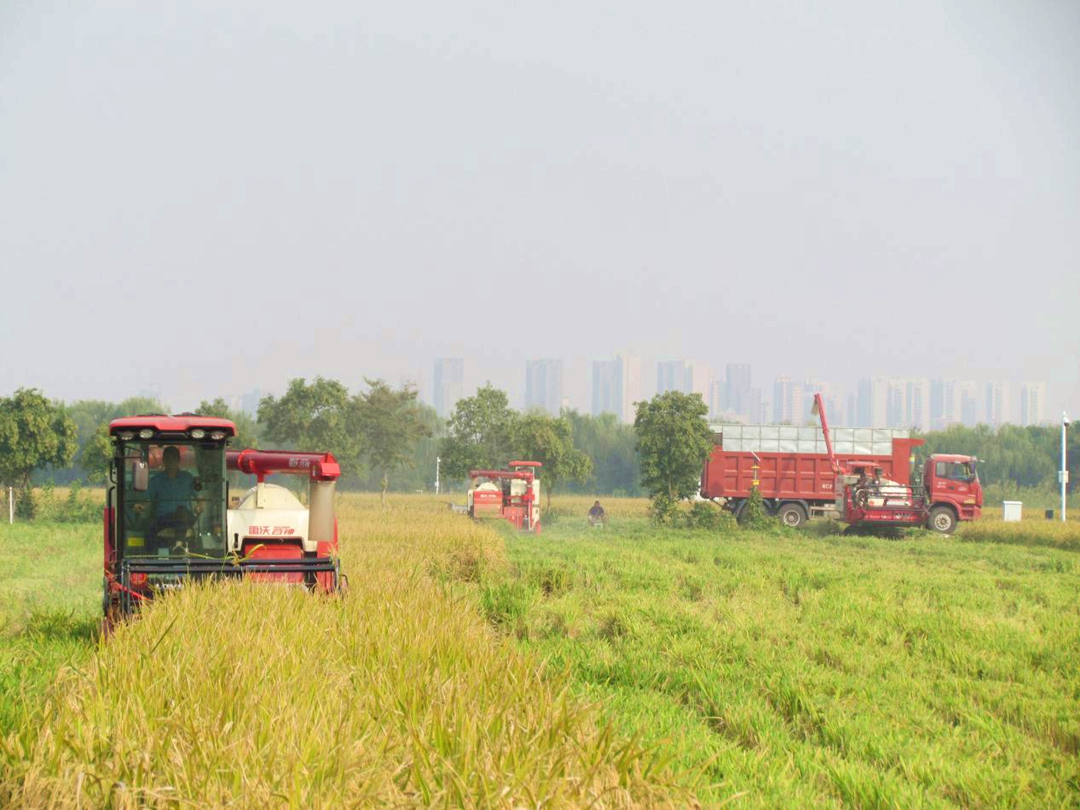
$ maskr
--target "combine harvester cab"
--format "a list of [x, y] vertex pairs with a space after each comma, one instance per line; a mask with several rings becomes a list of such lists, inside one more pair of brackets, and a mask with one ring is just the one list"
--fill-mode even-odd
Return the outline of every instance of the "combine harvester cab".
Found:
[[[109, 426], [113, 450], [103, 522], [104, 538], [104, 582], [103, 605], [106, 629], [161, 591], [180, 586], [186, 579], [246, 575], [298, 584], [329, 592], [340, 588], [336, 522], [333, 509], [334, 484], [340, 471], [330, 454], [243, 452], [226, 451], [226, 445], [235, 435], [235, 426], [228, 420], [185, 414], [174, 416], [153, 414], [115, 420]], [[269, 473], [284, 471], [308, 475], [312, 482], [312, 506], [303, 522], [297, 514], [270, 524], [249, 520], [242, 535], [231, 526], [244, 520], [228, 512], [227, 468], [257, 475], [261, 481]], [[246, 543], [252, 526], [271, 526], [257, 549]], [[273, 530], [280, 527], [282, 533], [275, 542]]]
[[468, 492], [467, 511], [473, 519], [497, 518], [507, 520], [520, 530], [541, 534], [540, 505], [540, 482], [536, 475], [542, 462], [526, 461], [510, 461], [508, 470], [471, 470], [469, 474], [471, 485]]

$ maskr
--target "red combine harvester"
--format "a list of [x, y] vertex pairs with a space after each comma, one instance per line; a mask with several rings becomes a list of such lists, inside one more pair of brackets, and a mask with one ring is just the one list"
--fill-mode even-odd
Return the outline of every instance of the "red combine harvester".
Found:
[[[113, 420], [108, 429], [114, 446], [104, 518], [104, 611], [107, 628], [162, 590], [179, 587], [185, 579], [250, 575], [255, 579], [287, 582], [326, 592], [339, 591], [341, 584], [333, 494], [340, 471], [332, 455], [281, 451], [226, 451], [227, 441], [235, 436], [235, 426], [228, 420], [185, 414], [174, 416], [155, 414]], [[286, 489], [262, 483], [266, 475], [280, 472], [308, 475], [310, 482], [310, 508], [306, 509]], [[259, 482], [237, 510], [228, 510], [227, 468], [257, 476]]]
[[[510, 461], [508, 470], [470, 470], [471, 485], [468, 494], [468, 514], [475, 519], [495, 517], [505, 519], [522, 531], [541, 532], [540, 509], [540, 482], [536, 476], [542, 462], [526, 461]], [[487, 479], [478, 484], [477, 479]]]
[[[797, 527], [816, 517], [846, 519], [843, 485], [838, 484], [837, 466], [852, 472], [857, 486], [864, 470], [867, 479], [881, 490], [866, 500], [866, 506], [883, 506], [885, 496], [893, 506], [910, 488], [913, 451], [925, 441], [911, 437], [907, 430], [847, 428], [831, 432], [828, 443], [821, 428], [810, 426], [770, 425], [714, 426], [714, 447], [703, 467], [700, 496], [719, 502], [739, 519], [752, 488], [756, 485], [768, 510], [788, 526]], [[977, 519], [981, 513], [982, 493], [975, 470], [975, 459], [967, 456], [934, 455], [926, 465], [921, 481], [928, 496], [922, 522], [941, 532], [952, 533], [958, 521]], [[872, 490], [855, 486], [869, 495]]]
[[973, 520], [981, 516], [982, 490], [975, 470], [976, 458], [968, 456], [932, 454], [925, 466], [921, 487], [892, 481], [883, 477], [881, 468], [865, 461], [839, 461], [834, 453], [823, 402], [819, 392], [814, 399], [813, 413], [819, 415], [831, 467], [836, 476], [837, 505], [842, 511], [842, 520], [851, 527], [878, 529], [926, 527], [947, 535], [955, 530], [958, 520]]

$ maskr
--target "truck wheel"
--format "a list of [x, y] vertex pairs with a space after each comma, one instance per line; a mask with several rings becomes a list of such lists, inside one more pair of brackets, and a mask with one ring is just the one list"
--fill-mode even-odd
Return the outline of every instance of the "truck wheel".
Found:
[[746, 503], [745, 499], [740, 501], [733, 507], [732, 512], [738, 525], [744, 525], [744, 508]]
[[807, 515], [805, 510], [800, 504], [794, 503], [786, 503], [779, 509], [778, 516], [782, 524], [793, 528], [797, 528], [803, 525], [807, 519]]
[[931, 509], [929, 520], [929, 527], [935, 531], [947, 535], [953, 533], [956, 527], [956, 516], [952, 509], [946, 506], [938, 506]]

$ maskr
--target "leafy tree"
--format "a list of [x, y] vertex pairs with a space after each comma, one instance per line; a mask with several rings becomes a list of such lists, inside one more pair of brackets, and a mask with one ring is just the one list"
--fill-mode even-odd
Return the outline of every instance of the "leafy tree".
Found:
[[106, 482], [113, 453], [112, 442], [108, 432], [108, 421], [102, 421], [89, 440], [80, 449], [77, 456], [77, 463], [86, 479], [92, 483], [99, 484]]
[[556, 418], [543, 413], [531, 413], [519, 418], [514, 427], [514, 453], [521, 459], [542, 462], [541, 476], [549, 507], [552, 492], [559, 484], [568, 480], [585, 481], [592, 470], [592, 460], [574, 445], [573, 434], [569, 420], [562, 417]]
[[284, 449], [327, 452], [333, 453], [342, 466], [343, 472], [354, 474], [358, 472], [363, 444], [363, 425], [357, 400], [350, 395], [346, 386], [335, 380], [318, 377], [309, 385], [303, 378], [292, 379], [285, 394], [279, 398], [268, 396], [261, 400], [258, 412], [258, 421], [267, 440], [280, 445]]
[[634, 427], [637, 433], [637, 448], [640, 458], [642, 482], [652, 497], [663, 495], [671, 499], [689, 498], [698, 490], [702, 466], [713, 446], [712, 434], [706, 420], [708, 410], [700, 394], [686, 394], [675, 390], [656, 395], [652, 400], [638, 403]]
[[75, 424], [66, 414], [62, 407], [50, 401], [39, 390], [22, 388], [16, 391], [12, 397], [0, 398], [0, 485], [14, 486], [20, 490], [19, 504], [25, 516], [32, 517], [33, 507], [31, 480], [34, 471], [47, 466], [64, 467], [70, 464], [77, 449], [77, 433]]
[[431, 431], [418, 407], [416, 390], [407, 385], [398, 390], [393, 389], [382, 379], [370, 380], [364, 378], [369, 390], [360, 395], [361, 415], [365, 440], [365, 454], [371, 468], [380, 474], [381, 505], [385, 508], [385, 500], [391, 472], [413, 461], [413, 454], [417, 443], [422, 438], [431, 436]]
[[259, 448], [259, 427], [255, 420], [244, 411], [231, 409], [223, 398], [219, 397], [211, 401], [202, 401], [198, 407], [197, 412], [201, 415], [231, 420], [236, 426], [237, 434], [235, 438], [229, 442], [231, 446], [238, 449]]
[[124, 416], [132, 416], [145, 413], [168, 413], [170, 408], [155, 400], [145, 397], [130, 397], [119, 402], [112, 402], [100, 400], [81, 400], [65, 405], [65, 412], [76, 425], [78, 448], [73, 467], [56, 475], [57, 483], [70, 483], [84, 476], [92, 483], [101, 483], [105, 480], [113, 450], [107, 432], [107, 425], [114, 419]]
[[639, 462], [635, 447], [636, 438], [633, 426], [624, 424], [615, 415], [608, 413], [593, 416], [566, 409], [561, 416], [571, 424], [573, 443], [591, 459], [592, 473], [581, 483], [567, 481], [567, 488], [576, 491], [585, 491], [604, 494], [617, 492], [626, 495], [637, 495], [641, 492], [639, 482]]
[[470, 469], [500, 466], [510, 460], [513, 451], [514, 429], [518, 414], [509, 408], [507, 395], [489, 383], [477, 390], [476, 395], [459, 400], [448, 422], [448, 434], [441, 443], [442, 470], [448, 480], [464, 479]]

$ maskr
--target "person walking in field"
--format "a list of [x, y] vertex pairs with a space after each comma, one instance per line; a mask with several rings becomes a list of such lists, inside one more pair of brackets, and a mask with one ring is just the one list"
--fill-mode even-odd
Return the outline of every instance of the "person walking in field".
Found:
[[588, 514], [588, 518], [590, 526], [604, 525], [606, 515], [605, 511], [597, 499]]

